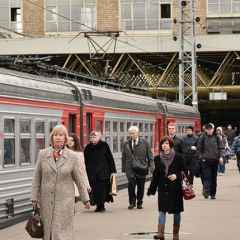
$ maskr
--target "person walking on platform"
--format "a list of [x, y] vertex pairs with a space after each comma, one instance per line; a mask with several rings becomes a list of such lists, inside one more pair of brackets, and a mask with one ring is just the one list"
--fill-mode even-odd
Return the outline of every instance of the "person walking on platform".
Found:
[[[154, 164], [151, 149], [148, 143], [143, 139], [139, 139], [139, 130], [137, 126], [131, 126], [128, 130], [129, 135], [130, 139], [124, 143], [123, 147], [122, 156], [122, 161], [124, 165], [123, 168], [125, 170], [128, 182], [129, 205], [128, 209], [133, 209], [136, 205], [137, 200], [137, 208], [142, 209], [146, 176], [149, 173], [149, 167], [152, 173], [154, 169]], [[137, 195], [136, 192], [136, 186], [137, 188]]]
[[[79, 138], [75, 133], [71, 133], [73, 134], [70, 134], [68, 140], [67, 147], [73, 151], [75, 151], [79, 157], [79, 160], [80, 166], [84, 169], [83, 174], [84, 172], [85, 183], [87, 187], [89, 192], [91, 192], [91, 188], [89, 183], [86, 171], [85, 161], [84, 158], [84, 154], [82, 148], [80, 144]], [[75, 188], [75, 202], [77, 202], [81, 200], [80, 197], [76, 184], [75, 186], [74, 184]]]
[[163, 137], [160, 142], [160, 154], [154, 158], [155, 168], [149, 189], [147, 190], [147, 196], [154, 195], [158, 189], [158, 205], [159, 213], [158, 230], [158, 234], [154, 236], [154, 239], [159, 239], [164, 240], [164, 233], [166, 218], [166, 213], [172, 214], [174, 215], [173, 234], [173, 240], [179, 240], [179, 232], [181, 220], [181, 213], [184, 209], [183, 206], [182, 183], [183, 160], [181, 155], [174, 151], [173, 146], [173, 141], [168, 137]]
[[214, 124], [210, 123], [206, 125], [206, 133], [201, 136], [198, 142], [198, 143], [197, 147], [199, 156], [201, 163], [201, 175], [202, 173], [204, 191], [203, 193], [206, 200], [210, 195], [211, 199], [216, 199], [217, 183], [217, 175], [218, 165], [219, 163], [223, 164], [223, 153], [224, 147], [220, 138], [214, 132]]
[[185, 174], [190, 184], [193, 184], [194, 175], [194, 171], [196, 168], [197, 163], [198, 165], [197, 147], [198, 137], [196, 137], [193, 133], [193, 128], [192, 126], [188, 126], [187, 128], [186, 126], [186, 136], [183, 137], [183, 154], [185, 170]]
[[110, 181], [112, 174], [116, 174], [116, 169], [114, 159], [110, 149], [106, 142], [101, 140], [101, 133], [93, 130], [90, 134], [90, 143], [86, 146], [84, 151], [85, 163], [90, 186], [92, 190], [92, 196], [91, 203], [96, 204], [95, 212], [105, 212], [105, 202], [113, 202], [113, 198], [110, 194]]
[[176, 124], [173, 122], [169, 122], [167, 128], [168, 126], [168, 135], [173, 141], [174, 145], [173, 147], [175, 152], [179, 154], [183, 154], [183, 143], [182, 139], [177, 136], [176, 133]]
[[87, 209], [90, 209], [89, 197], [87, 188], [84, 177], [83, 170], [79, 163], [77, 154], [71, 150], [65, 147], [68, 140], [68, 134], [66, 128], [62, 125], [56, 125], [53, 129], [50, 135], [51, 147], [44, 149], [39, 152], [33, 179], [32, 192], [32, 196], [33, 208], [40, 207], [40, 214], [43, 222], [44, 234], [44, 240], [73, 240], [73, 231], [74, 205], [74, 183], [77, 185], [81, 198]]
[[236, 131], [233, 129], [231, 124], [230, 123], [227, 127], [226, 133], [224, 134], [226, 134], [229, 146], [231, 147], [235, 137], [236, 137]]
[[223, 132], [223, 131], [222, 127], [217, 127], [216, 132], [216, 133], [219, 137], [221, 140], [224, 147], [223, 156], [223, 164], [219, 163], [218, 167], [218, 171], [219, 175], [225, 173], [225, 165], [228, 160], [228, 158], [230, 154], [230, 149], [228, 145], [228, 141], [226, 136]]
[[236, 154], [237, 160], [237, 166], [240, 174], [240, 134], [236, 137], [235, 138], [232, 145], [232, 151]]

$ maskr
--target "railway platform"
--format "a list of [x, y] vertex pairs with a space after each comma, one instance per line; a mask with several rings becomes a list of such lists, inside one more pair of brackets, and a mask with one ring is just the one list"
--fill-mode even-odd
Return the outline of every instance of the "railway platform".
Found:
[[[197, 195], [196, 199], [185, 201], [185, 210], [182, 216], [182, 225], [180, 231], [180, 240], [235, 240], [239, 239], [240, 233], [240, 206], [239, 202], [240, 196], [240, 175], [237, 170], [235, 161], [231, 160], [227, 167], [225, 175], [218, 177], [218, 190], [216, 200], [204, 199], [201, 193], [201, 184], [200, 179], [195, 179], [195, 188]], [[144, 209], [140, 210], [139, 209], [127, 210], [128, 202], [128, 198], [127, 189], [119, 191], [114, 203], [106, 206], [107, 211], [103, 213], [95, 213], [93, 208], [88, 211], [83, 209], [82, 205], [77, 205], [75, 220], [74, 240], [129, 240], [140, 239], [142, 240], [153, 239], [153, 235], [156, 229], [158, 216], [157, 207], [157, 196], [151, 197], [145, 196], [144, 203]], [[21, 223], [7, 228], [0, 231], [1, 240], [28, 240], [32, 239], [27, 234], [24, 229], [26, 222]], [[172, 239], [172, 216], [168, 214], [166, 229], [166, 239]]]

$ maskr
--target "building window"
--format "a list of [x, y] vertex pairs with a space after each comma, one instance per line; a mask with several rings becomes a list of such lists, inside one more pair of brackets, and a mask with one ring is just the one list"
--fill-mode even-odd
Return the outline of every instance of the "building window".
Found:
[[63, 0], [59, 1], [55, 0], [46, 0], [46, 32], [62, 32], [87, 31], [91, 31], [96, 28], [96, 0]]
[[240, 1], [238, 0], [208, 0], [208, 15], [222, 15], [226, 14], [237, 13], [240, 15]]
[[15, 163], [15, 119], [4, 119], [4, 163], [2, 164], [7, 165], [14, 165]]
[[16, 7], [10, 9], [12, 10], [10, 11], [11, 15], [10, 16], [12, 28], [13, 29], [18, 32], [21, 32], [22, 30], [22, 24], [21, 13], [21, 9], [19, 8], [14, 8]]
[[121, 0], [121, 18], [122, 26], [123, 30], [170, 30], [172, 21], [171, 18], [171, 6], [172, 0], [154, 0], [156, 1], [148, 0]]

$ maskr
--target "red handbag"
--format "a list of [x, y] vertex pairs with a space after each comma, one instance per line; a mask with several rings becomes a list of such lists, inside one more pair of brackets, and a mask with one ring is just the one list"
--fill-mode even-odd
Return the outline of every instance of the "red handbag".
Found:
[[186, 200], [190, 200], [194, 198], [196, 197], [194, 196], [196, 196], [194, 191], [193, 188], [193, 187], [189, 182], [186, 176], [184, 175], [182, 182], [182, 190], [183, 198]]

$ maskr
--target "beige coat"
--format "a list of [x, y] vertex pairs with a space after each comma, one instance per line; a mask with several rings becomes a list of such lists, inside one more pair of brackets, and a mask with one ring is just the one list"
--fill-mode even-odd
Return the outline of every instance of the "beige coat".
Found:
[[[88, 180], [88, 176], [87, 176], [85, 163], [84, 156], [83, 152], [76, 152], [76, 154], [77, 154], [79, 158], [78, 158], [81, 170], [81, 172], [85, 180], [84, 179], [85, 186], [86, 184], [87, 189], [90, 189], [90, 185]], [[80, 195], [77, 187], [76, 184], [74, 184], [75, 188], [75, 196], [78, 197]]]
[[89, 197], [84, 177], [84, 173], [80, 172], [84, 169], [80, 166], [77, 154], [69, 149], [64, 149], [62, 154], [55, 164], [51, 148], [46, 148], [48, 149], [41, 150], [39, 154], [34, 176], [33, 180], [32, 195], [32, 200], [38, 200], [40, 205], [40, 210], [44, 228], [44, 240], [73, 240], [73, 229], [74, 207], [74, 181], [78, 188], [82, 201], [88, 201]]

